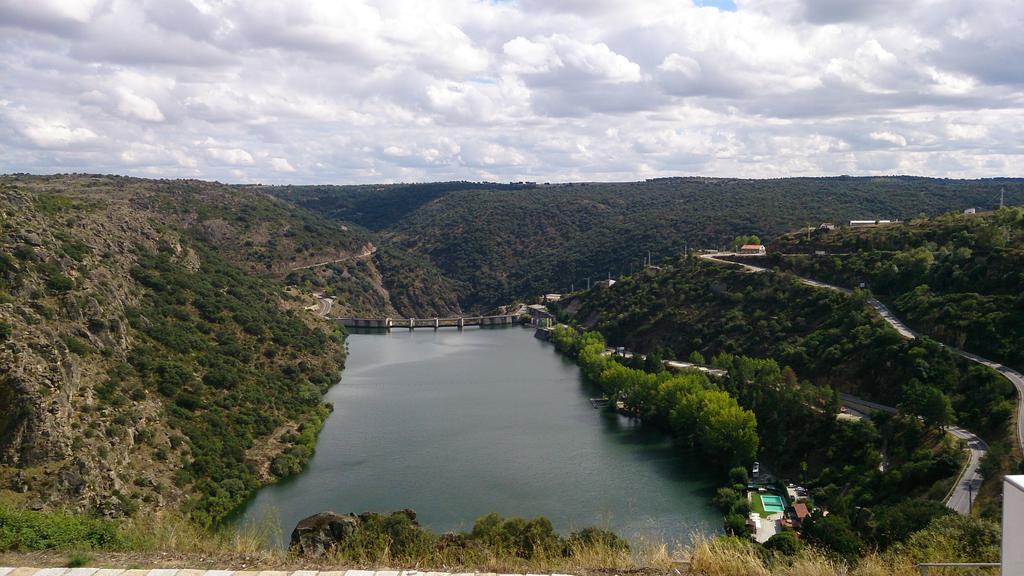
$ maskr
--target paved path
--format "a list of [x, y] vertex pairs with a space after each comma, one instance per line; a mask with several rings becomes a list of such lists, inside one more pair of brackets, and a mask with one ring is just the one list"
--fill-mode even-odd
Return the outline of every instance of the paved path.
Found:
[[318, 296], [319, 300], [319, 307], [316, 314], [322, 317], [327, 318], [330, 313], [334, 303], [334, 299], [328, 297]]
[[1017, 389], [1022, 400], [1018, 402], [1017, 425], [1017, 434], [1022, 450], [1024, 450], [1024, 375], [1017, 371], [1005, 366], [970, 353], [954, 348], [949, 348], [962, 356], [976, 362], [987, 366], [999, 372], [1006, 378], [1012, 382]]
[[[245, 571], [219, 570], [161, 569], [130, 569], [70, 568], [0, 567], [0, 576], [477, 576], [523, 576], [525, 575], [469, 573], [428, 572], [411, 570], [394, 570], [388, 571], [354, 570], [320, 571], [310, 570], [288, 571], [259, 570]], [[554, 574], [550, 576], [568, 576], [570, 575]]]
[[[970, 457], [945, 504], [962, 515], [970, 512], [972, 498], [977, 492], [982, 480], [979, 470], [980, 459], [984, 456], [988, 448], [987, 444], [974, 433], [958, 427], [951, 427], [946, 430], [955, 437], [965, 440], [970, 452]], [[950, 350], [970, 360], [990, 367], [1001, 373], [1015, 385], [1022, 400], [1018, 402], [1018, 438], [1024, 450], [1024, 377], [1019, 373], [1000, 364], [949, 346]], [[908, 327], [883, 304], [875, 298], [870, 298], [868, 302], [900, 335], [908, 339], [915, 339], [920, 335]], [[714, 262], [742, 266], [746, 271], [759, 273], [772, 271], [765, 268], [723, 259], [720, 257], [733, 254], [714, 253], [701, 255], [701, 258]], [[790, 273], [801, 282], [807, 285], [847, 293], [852, 290], [806, 278]], [[844, 403], [850, 399], [863, 406], [889, 412], [896, 412], [894, 408], [872, 403], [844, 394]]]
[[973, 433], [958, 427], [953, 426], [947, 428], [947, 432], [965, 441], [970, 451], [969, 461], [959, 477], [946, 503], [947, 507], [961, 514], [970, 514], [973, 500], [977, 495], [982, 479], [979, 468], [981, 458], [986, 454], [988, 447], [986, 443]]
[[[1017, 371], [998, 363], [968, 352], [952, 347], [947, 348], [963, 357], [996, 370], [1011, 382], [1017, 390], [1020, 398], [1018, 402], [1017, 427], [1018, 442], [1024, 451], [1024, 375]], [[910, 339], [918, 338], [919, 334], [907, 326], [898, 318], [883, 304], [875, 298], [870, 298], [868, 302], [881, 316], [888, 323], [904, 337]], [[728, 253], [713, 253], [699, 256], [710, 261], [741, 266], [751, 272], [771, 272], [769, 269], [722, 259], [721, 256], [735, 256]], [[791, 274], [803, 283], [812, 286], [849, 293], [848, 289]]]
[[294, 271], [312, 268], [356, 259], [365, 258], [372, 256], [376, 253], [377, 249], [376, 247], [372, 247], [357, 254], [344, 257], [302, 266], [291, 268], [290, 271]]

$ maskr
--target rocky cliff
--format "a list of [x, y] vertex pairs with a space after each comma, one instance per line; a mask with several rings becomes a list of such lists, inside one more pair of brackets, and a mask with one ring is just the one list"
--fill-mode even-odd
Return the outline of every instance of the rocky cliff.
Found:
[[0, 491], [32, 508], [64, 507], [120, 516], [142, 508], [183, 507], [204, 523], [218, 520], [260, 484], [297, 471], [310, 455], [327, 408], [320, 399], [339, 373], [345, 356], [339, 329], [303, 310], [316, 289], [332, 292], [348, 312], [372, 315], [458, 310], [442, 297], [427, 303], [418, 292], [433, 293], [405, 279], [433, 277], [407, 263], [394, 271], [394, 255], [375, 261], [378, 251], [366, 233], [320, 219], [256, 191], [200, 182], [173, 182], [75, 175], [46, 177], [8, 176], [0, 178]]

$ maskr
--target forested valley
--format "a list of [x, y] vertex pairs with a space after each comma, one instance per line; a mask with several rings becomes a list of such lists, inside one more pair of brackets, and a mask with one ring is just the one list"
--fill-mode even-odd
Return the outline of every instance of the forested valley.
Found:
[[483, 310], [521, 298], [585, 287], [588, 278], [595, 281], [639, 270], [648, 253], [655, 261], [682, 253], [687, 248], [727, 248], [737, 235], [756, 235], [766, 242], [789, 231], [824, 222], [839, 223], [855, 219], [905, 219], [972, 207], [989, 208], [998, 204], [1002, 188], [1009, 203], [1024, 203], [1024, 181], [1011, 179], [955, 180], [910, 177], [769, 179], [673, 178], [624, 183], [504, 184], [462, 182], [365, 186], [304, 186], [260, 187], [272, 194], [334, 220], [357, 224], [434, 264], [458, 285], [459, 302], [468, 310]]
[[[593, 289], [558, 303], [561, 319], [607, 337], [608, 344], [647, 354], [642, 366], [653, 374], [667, 358], [689, 360], [727, 370], [729, 376], [713, 385], [733, 397], [756, 417], [756, 451], [777, 473], [809, 483], [815, 502], [831, 511], [819, 534], [838, 539], [819, 543], [835, 550], [855, 550], [874, 542], [899, 540], [884, 524], [908, 521], [903, 513], [922, 513], [909, 525], [946, 512], [941, 503], [958, 472], [963, 455], [941, 428], [954, 421], [979, 433], [995, 447], [982, 464], [986, 482], [978, 506], [984, 516], [999, 517], [998, 478], [1008, 470], [1019, 470], [1010, 423], [1017, 395], [1012, 385], [993, 370], [968, 362], [928, 338], [905, 340], [866, 305], [867, 291], [848, 294], [806, 286], [788, 274], [752, 273], [727, 264], [712, 263], [690, 256], [622, 278], [612, 286]], [[636, 403], [642, 416], [658, 424], [658, 411], [647, 413], [645, 406], [678, 396], [677, 387], [653, 376], [638, 379], [623, 396]], [[900, 408], [901, 416], [877, 414], [871, 419], [837, 419], [839, 390]], [[742, 516], [743, 510], [724, 492], [725, 512]], [[667, 420], [667, 427], [684, 440], [692, 433], [679, 429], [680, 421]], [[615, 374], [607, 370], [593, 377], [602, 382]], [[586, 373], [586, 358], [577, 352]]]

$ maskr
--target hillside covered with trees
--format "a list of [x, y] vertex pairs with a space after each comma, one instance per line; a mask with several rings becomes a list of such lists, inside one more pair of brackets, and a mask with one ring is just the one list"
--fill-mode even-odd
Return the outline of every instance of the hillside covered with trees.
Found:
[[977, 214], [950, 213], [932, 218], [917, 218], [897, 224], [859, 228], [841, 227], [835, 230], [817, 230], [810, 234], [796, 232], [781, 236], [770, 247], [768, 265], [843, 286], [859, 286], [862, 282], [876, 296], [888, 304], [914, 328], [942, 342], [1020, 368], [1024, 368], [1024, 209], [1018, 207]]
[[755, 235], [766, 241], [802, 226], [864, 218], [901, 219], [971, 207], [988, 208], [998, 203], [1001, 187], [1010, 202], [1024, 202], [1024, 182], [1017, 180], [952, 180], [904, 177], [872, 178], [837, 177], [760, 180], [696, 178], [674, 178], [625, 183], [529, 184], [475, 184], [466, 182], [375, 186], [311, 186], [263, 187], [275, 195], [333, 219], [363, 226], [434, 263], [448, 277], [461, 283], [460, 303], [470, 309], [492, 307], [515, 299], [583, 287], [588, 277], [594, 281], [638, 269], [649, 251], [655, 260], [676, 256], [688, 247], [726, 247], [737, 235]]
[[[652, 357], [704, 360], [729, 371], [725, 389], [756, 415], [761, 457], [778, 473], [810, 479], [816, 500], [854, 521], [853, 509], [894, 503], [910, 495], [941, 500], [957, 468], [958, 450], [950, 451], [940, 427], [955, 421], [998, 445], [1010, 446], [1009, 422], [1014, 411], [1015, 392], [1012, 385], [992, 370], [969, 363], [930, 339], [905, 340], [866, 305], [867, 292], [845, 294], [809, 287], [784, 274], [758, 274], [689, 257], [621, 279], [611, 288], [596, 288], [562, 303], [561, 318], [601, 332], [612, 346], [623, 346]], [[900, 408], [905, 416], [852, 423], [836, 421], [839, 390]], [[988, 464], [990, 472], [1009, 466], [1006, 451], [998, 452]], [[986, 513], [997, 514], [998, 507], [990, 504]], [[917, 450], [930, 444], [934, 452]], [[878, 468], [882, 461], [888, 462], [884, 472]], [[989, 490], [996, 474], [989, 474]]]
[[[322, 218], [262, 193], [203, 182], [142, 180], [118, 177], [73, 175], [48, 177], [10, 176], [0, 179], [0, 413], [0, 490], [24, 507], [69, 509], [115, 517], [164, 508], [183, 511], [200, 524], [217, 523], [259, 486], [298, 471], [312, 454], [319, 428], [329, 409], [321, 397], [339, 377], [344, 360], [343, 334], [337, 325], [316, 318], [306, 309], [318, 289], [339, 297], [338, 309], [370, 315], [445, 313], [459, 308], [444, 278], [428, 263], [388, 243], [375, 243], [370, 233]], [[294, 270], [327, 260], [332, 264]]]

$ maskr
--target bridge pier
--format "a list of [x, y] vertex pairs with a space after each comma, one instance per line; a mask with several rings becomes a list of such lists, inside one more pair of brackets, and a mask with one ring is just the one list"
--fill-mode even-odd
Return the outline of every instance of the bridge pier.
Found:
[[397, 327], [403, 327], [413, 330], [418, 327], [423, 328], [432, 327], [436, 330], [443, 326], [448, 327], [455, 327], [460, 330], [468, 326], [479, 326], [484, 327], [513, 325], [520, 322], [519, 316], [507, 315], [442, 318], [438, 317], [418, 319], [413, 317], [405, 318], [368, 318], [346, 317], [334, 318], [346, 327], [377, 329], [389, 331]]

